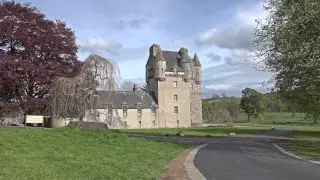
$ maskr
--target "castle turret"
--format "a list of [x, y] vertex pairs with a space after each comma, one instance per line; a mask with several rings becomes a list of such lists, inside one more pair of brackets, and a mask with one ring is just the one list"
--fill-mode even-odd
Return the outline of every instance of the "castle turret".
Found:
[[185, 74], [185, 78], [184, 78], [186, 82], [190, 81], [191, 77], [192, 77], [191, 60], [190, 56], [188, 54], [188, 50], [185, 48], [181, 48], [179, 51], [180, 58], [179, 60], [179, 64], [180, 68], [182, 68], [184, 70]]
[[200, 84], [202, 81], [202, 77], [201, 64], [198, 57], [196, 53], [195, 54], [193, 59], [193, 63], [195, 68], [195, 72], [194, 76], [196, 83], [196, 84]]
[[159, 79], [160, 81], [165, 80], [166, 63], [166, 61], [163, 54], [162, 50], [159, 48], [155, 58], [156, 65], [155, 70], [155, 78]]

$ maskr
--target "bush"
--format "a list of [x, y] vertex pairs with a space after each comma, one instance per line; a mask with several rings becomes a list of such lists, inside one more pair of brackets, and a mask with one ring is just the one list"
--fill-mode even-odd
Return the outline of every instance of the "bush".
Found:
[[259, 113], [257, 118], [260, 123], [265, 120], [264, 119], [264, 118], [262, 114], [260, 113]]
[[228, 111], [224, 109], [214, 109], [214, 110], [210, 116], [210, 118], [208, 122], [213, 123], [231, 123], [233, 122], [233, 118], [232, 117]]

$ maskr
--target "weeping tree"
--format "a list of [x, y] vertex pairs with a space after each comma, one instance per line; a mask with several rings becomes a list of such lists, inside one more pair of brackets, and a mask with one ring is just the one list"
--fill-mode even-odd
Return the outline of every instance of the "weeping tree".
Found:
[[81, 121], [83, 121], [84, 116], [92, 121], [98, 121], [98, 112], [94, 108], [98, 100], [97, 90], [102, 90], [113, 91], [118, 89], [118, 80], [120, 72], [117, 63], [113, 60], [104, 58], [97, 55], [90, 55], [85, 61], [81, 68], [81, 72], [75, 76], [70, 78], [62, 77], [56, 78], [53, 83], [51, 92], [50, 113], [52, 116], [53, 125], [57, 121], [61, 119], [72, 118], [77, 118]]

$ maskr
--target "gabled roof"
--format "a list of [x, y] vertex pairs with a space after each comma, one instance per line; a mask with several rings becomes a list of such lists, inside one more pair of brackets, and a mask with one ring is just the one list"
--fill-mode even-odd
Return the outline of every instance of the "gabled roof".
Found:
[[106, 109], [108, 104], [112, 104], [113, 108], [117, 109], [121, 109], [123, 104], [127, 104], [129, 109], [134, 109], [138, 103], [141, 103], [141, 107], [144, 109], [150, 109], [152, 105], [156, 105], [156, 103], [148, 93], [143, 91], [98, 91], [98, 95], [99, 97], [96, 103], [94, 108], [99, 109]]

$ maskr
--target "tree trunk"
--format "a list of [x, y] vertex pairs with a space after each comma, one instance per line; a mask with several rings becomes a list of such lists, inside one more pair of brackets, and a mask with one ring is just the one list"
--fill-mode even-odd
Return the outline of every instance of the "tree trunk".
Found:
[[247, 119], [248, 117], [248, 122], [250, 122], [250, 114], [248, 112]]

